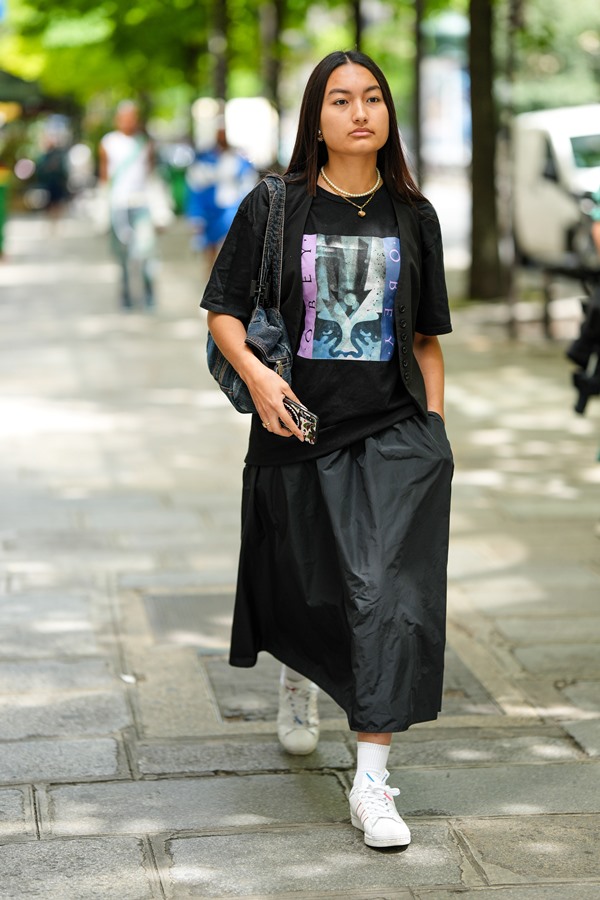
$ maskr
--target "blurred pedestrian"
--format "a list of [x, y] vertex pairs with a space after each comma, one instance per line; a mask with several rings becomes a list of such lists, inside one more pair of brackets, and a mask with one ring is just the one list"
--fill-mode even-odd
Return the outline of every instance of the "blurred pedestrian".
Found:
[[219, 124], [215, 145], [211, 150], [197, 152], [194, 161], [187, 171], [186, 178], [187, 190], [186, 213], [195, 231], [194, 248], [203, 252], [209, 265], [213, 264], [219, 249], [232, 223], [240, 202], [257, 181], [257, 172], [243, 154], [229, 145], [224, 125]]
[[[352, 821], [372, 847], [408, 845], [411, 837], [392, 800], [399, 790], [387, 787], [387, 763], [392, 734], [437, 717], [442, 697], [450, 488], [453, 463], [444, 423], [444, 364], [438, 336], [451, 331], [437, 213], [412, 181], [402, 149], [390, 87], [378, 66], [367, 56], [355, 51], [331, 53], [316, 66], [304, 92], [295, 147], [285, 177], [286, 185], [281, 310], [295, 353], [291, 387], [273, 370], [263, 365], [244, 340], [252, 306], [250, 287], [259, 267], [268, 206], [267, 186], [261, 182], [242, 203], [214, 267], [202, 301], [214, 340], [248, 387], [255, 405], [244, 475], [242, 540], [230, 658], [233, 666], [252, 667], [263, 649], [282, 661], [278, 737], [286, 752], [306, 755], [316, 748], [319, 732], [317, 684], [343, 708], [358, 739], [357, 769], [349, 800]], [[301, 402], [321, 418], [317, 443], [307, 443], [283, 402], [285, 397]]]
[[102, 137], [99, 150], [99, 180], [108, 186], [108, 200], [110, 212], [111, 244], [121, 267], [121, 304], [123, 309], [130, 310], [134, 305], [132, 286], [132, 277], [136, 269], [140, 269], [144, 305], [149, 309], [153, 308], [155, 301], [154, 279], [156, 246], [155, 231], [151, 216], [149, 195], [154, 159], [153, 147], [142, 128], [138, 104], [132, 101], [123, 101], [117, 108], [115, 119], [116, 129]]
[[43, 192], [43, 198], [44, 208], [47, 212], [51, 220], [56, 221], [60, 216], [70, 196], [68, 184], [68, 163], [67, 152], [60, 139], [50, 133], [44, 140], [43, 151], [36, 161], [35, 179], [37, 189]]
[[9, 185], [11, 174], [9, 168], [0, 160], [0, 260], [2, 260], [4, 253], [4, 236], [6, 220], [8, 215], [9, 199]]

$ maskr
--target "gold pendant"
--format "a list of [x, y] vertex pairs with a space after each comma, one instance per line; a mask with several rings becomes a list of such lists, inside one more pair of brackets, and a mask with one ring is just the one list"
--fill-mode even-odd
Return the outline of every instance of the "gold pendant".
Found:
[[362, 209], [358, 211], [358, 216], [363, 217], [367, 216], [366, 215], [366, 214]]

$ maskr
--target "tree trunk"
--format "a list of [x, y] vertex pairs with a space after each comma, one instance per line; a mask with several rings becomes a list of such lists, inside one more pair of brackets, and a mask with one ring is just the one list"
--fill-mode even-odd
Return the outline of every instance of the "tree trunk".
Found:
[[281, 110], [280, 91], [281, 61], [281, 43], [280, 39], [286, 11], [286, 0], [272, 0], [272, 2], [264, 4], [260, 9], [261, 19], [261, 30], [263, 50], [263, 78], [267, 94], [279, 115]]
[[354, 26], [355, 40], [355, 49], [361, 52], [362, 48], [363, 33], [364, 23], [361, 6], [361, 0], [352, 0], [352, 10]]
[[412, 151], [413, 171], [417, 183], [422, 183], [423, 169], [421, 149], [422, 138], [421, 121], [421, 105], [422, 101], [421, 78], [421, 66], [423, 55], [423, 45], [422, 24], [424, 16], [425, 0], [415, 0], [414, 6], [415, 10], [414, 31], [415, 48], [414, 67], [413, 114], [413, 147]]
[[495, 176], [496, 133], [497, 127], [493, 95], [493, 52], [492, 47], [493, 19], [492, 0], [470, 0], [470, 33], [469, 42], [471, 89], [472, 138], [472, 198], [471, 265], [469, 285], [469, 297], [476, 299], [491, 299], [499, 297], [502, 292], [499, 255]]
[[[280, 148], [281, 138], [281, 111], [280, 84], [282, 60], [281, 47], [281, 34], [287, 9], [287, 0], [272, 0], [272, 2], [264, 4], [260, 9], [261, 36], [263, 65], [263, 79], [266, 95], [271, 102], [277, 114], [277, 134], [276, 147]], [[279, 163], [277, 159], [273, 161], [275, 166]]]
[[213, 34], [209, 42], [209, 49], [214, 60], [213, 78], [214, 96], [218, 99], [227, 100], [228, 96], [229, 66], [229, 49], [228, 45], [229, 33], [229, 16], [227, 0], [213, 0]]

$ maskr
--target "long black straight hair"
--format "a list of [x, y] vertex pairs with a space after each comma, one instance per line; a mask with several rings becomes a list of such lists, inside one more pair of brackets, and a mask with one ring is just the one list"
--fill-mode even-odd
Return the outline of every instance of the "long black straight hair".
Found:
[[378, 82], [389, 116], [389, 136], [383, 147], [378, 150], [377, 165], [388, 189], [407, 202], [425, 199], [411, 176], [402, 147], [393, 99], [388, 82], [378, 65], [368, 56], [358, 51], [334, 51], [319, 62], [309, 77], [303, 96], [295, 145], [285, 175], [295, 182], [306, 182], [307, 190], [311, 195], [315, 195], [320, 168], [327, 162], [328, 154], [325, 143], [317, 139], [321, 112], [326, 86], [332, 72], [341, 65], [352, 63], [368, 69]]

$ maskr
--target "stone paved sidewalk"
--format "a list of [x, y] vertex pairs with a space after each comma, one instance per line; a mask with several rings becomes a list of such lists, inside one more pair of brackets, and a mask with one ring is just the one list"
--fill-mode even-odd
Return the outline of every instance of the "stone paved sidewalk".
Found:
[[463, 891], [479, 900], [591, 900], [600, 896], [600, 657], [600, 542], [594, 530], [600, 513], [600, 401], [591, 401], [586, 417], [576, 417], [563, 344], [575, 321], [560, 322], [562, 341], [545, 342], [536, 324], [525, 323], [520, 341], [509, 343], [497, 309], [467, 308], [455, 312], [455, 334], [444, 339], [448, 372], [448, 429], [457, 457], [452, 534], [448, 663], [443, 716], [396, 738], [391, 755], [392, 783], [401, 787], [400, 806], [415, 835], [406, 852], [372, 852], [350, 825], [345, 795], [352, 777], [353, 739], [335, 703], [322, 697], [323, 739], [314, 755], [298, 760], [281, 753], [275, 735], [277, 664], [265, 657], [253, 671], [231, 670], [226, 663], [239, 525], [240, 474], [248, 422], [231, 409], [211, 383], [204, 364], [205, 321], [196, 309], [203, 276], [180, 223], [164, 238], [158, 312], [124, 316], [115, 309], [116, 273], [102, 236], [94, 235], [84, 221], [64, 220], [52, 234], [42, 219], [12, 221], [7, 240], [8, 259], [0, 268], [0, 898], [56, 900], [247, 897], [446, 900]]

